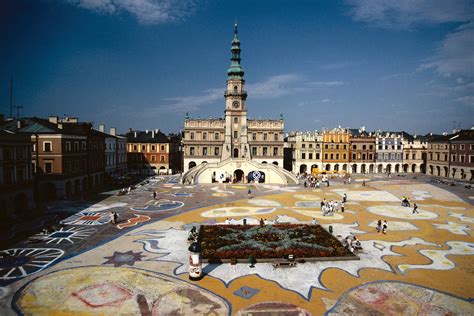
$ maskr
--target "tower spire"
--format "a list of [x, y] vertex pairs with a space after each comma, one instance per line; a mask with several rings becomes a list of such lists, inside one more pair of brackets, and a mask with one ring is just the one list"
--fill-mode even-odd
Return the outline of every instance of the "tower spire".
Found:
[[238, 26], [237, 21], [235, 21], [234, 28], [234, 34], [233, 39], [231, 45], [231, 64], [227, 71], [228, 77], [228, 79], [236, 79], [243, 80], [244, 72], [244, 71], [240, 64], [241, 59], [240, 56], [241, 49], [240, 48], [240, 41], [238, 37]]

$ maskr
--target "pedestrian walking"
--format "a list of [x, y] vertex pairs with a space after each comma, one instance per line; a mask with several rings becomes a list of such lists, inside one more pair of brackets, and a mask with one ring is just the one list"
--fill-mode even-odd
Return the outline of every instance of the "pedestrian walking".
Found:
[[113, 212], [112, 215], [112, 222], [113, 224], [117, 224], [118, 218], [118, 214], [115, 212]]
[[384, 220], [382, 226], [382, 230], [383, 234], [386, 234], [387, 233], [388, 225], [386, 220]]
[[416, 203], [414, 203], [413, 206], [413, 214], [417, 213], [418, 214], [419, 214], [418, 207]]
[[379, 219], [377, 223], [376, 229], [377, 233], [380, 233], [382, 230], [382, 221]]
[[341, 204], [341, 212], [344, 213], [345, 209], [345, 204], [343, 201]]
[[345, 193], [343, 194], [343, 198], [342, 202], [345, 203], [347, 202], [347, 194]]
[[251, 194], [252, 194], [250, 187], [248, 190], [248, 198], [251, 198]]
[[156, 191], [153, 191], [153, 197], [155, 200], [157, 195]]

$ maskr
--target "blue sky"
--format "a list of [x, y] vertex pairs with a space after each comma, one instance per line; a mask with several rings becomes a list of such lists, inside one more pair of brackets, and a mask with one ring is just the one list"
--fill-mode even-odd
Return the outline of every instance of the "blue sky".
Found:
[[185, 113], [202, 118], [223, 117], [226, 70], [230, 63], [230, 48], [234, 19], [238, 20], [248, 97], [247, 104], [250, 118], [276, 118], [283, 112], [287, 132], [293, 130], [311, 130], [341, 126], [355, 128], [364, 126], [368, 129], [399, 130], [420, 134], [450, 131], [454, 125], [469, 129], [474, 121], [474, 0], [387, 0], [307, 1], [301, 0], [237, 1], [203, 0], [2, 0], [0, 6], [0, 112], [9, 114], [9, 78], [14, 77], [14, 104], [23, 106], [22, 116], [72, 115], [86, 121], [114, 126], [124, 133], [129, 127], [136, 129], [159, 128], [166, 132], [178, 132], [182, 127]]

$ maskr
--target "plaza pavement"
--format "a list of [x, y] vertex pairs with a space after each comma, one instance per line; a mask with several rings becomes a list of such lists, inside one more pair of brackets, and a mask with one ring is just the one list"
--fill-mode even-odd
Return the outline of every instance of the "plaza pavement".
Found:
[[[247, 197], [248, 185], [207, 185], [185, 186], [179, 184], [177, 177], [159, 177], [123, 196], [117, 196], [115, 191], [103, 193], [103, 200], [93, 204], [86, 201], [62, 202], [50, 207], [50, 212], [67, 212], [71, 215], [63, 220], [64, 227], [47, 234], [38, 234], [0, 252], [0, 314], [63, 315], [197, 315], [201, 314], [266, 315], [376, 314], [397, 315], [470, 315], [474, 314], [474, 241], [472, 234], [474, 219], [474, 192], [460, 186], [452, 187], [430, 183], [426, 177], [359, 177], [349, 184], [333, 181], [329, 187], [313, 188], [258, 185], [251, 186], [251, 198]], [[222, 223], [228, 218], [239, 223], [245, 217], [250, 223], [264, 217], [271, 224], [277, 217], [279, 222], [309, 223], [314, 216], [323, 227], [332, 226], [338, 239], [354, 233], [361, 241], [364, 250], [358, 253], [360, 260], [339, 262], [306, 262], [293, 268], [275, 269], [269, 263], [257, 263], [254, 269], [245, 264], [202, 265], [206, 276], [196, 283], [188, 280], [187, 233], [192, 225]], [[348, 196], [344, 214], [339, 212], [332, 216], [323, 216], [318, 205], [323, 198], [340, 200], [345, 192]], [[410, 208], [400, 207], [400, 200], [405, 195], [418, 204], [420, 213], [413, 215]], [[388, 231], [386, 235], [375, 233], [375, 222], [380, 219], [388, 220]], [[111, 211], [119, 213], [119, 222], [115, 225], [110, 222]], [[153, 191], [157, 192], [157, 198], [153, 199]]]

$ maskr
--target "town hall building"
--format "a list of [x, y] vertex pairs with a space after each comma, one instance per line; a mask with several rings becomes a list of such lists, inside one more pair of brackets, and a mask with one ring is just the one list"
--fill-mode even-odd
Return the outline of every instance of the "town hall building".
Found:
[[276, 120], [266, 119], [248, 119], [246, 102], [247, 96], [245, 89], [244, 71], [240, 63], [241, 47], [236, 23], [231, 48], [231, 64], [227, 71], [227, 88], [224, 93], [225, 101], [225, 117], [213, 119], [193, 119], [186, 116], [184, 124], [183, 146], [184, 156], [184, 171], [182, 179], [183, 183], [239, 182], [244, 183], [253, 182], [289, 184], [296, 184], [297, 180], [294, 175], [283, 169], [284, 123], [283, 116]]

